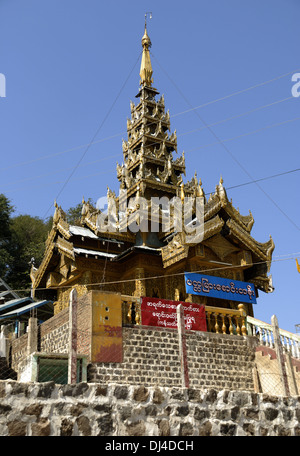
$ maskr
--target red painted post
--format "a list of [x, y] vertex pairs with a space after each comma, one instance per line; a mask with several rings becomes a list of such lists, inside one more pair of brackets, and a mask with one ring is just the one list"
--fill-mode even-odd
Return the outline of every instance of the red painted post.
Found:
[[189, 389], [189, 378], [187, 358], [186, 339], [186, 334], [184, 318], [184, 310], [182, 304], [177, 305], [177, 324], [178, 332], [179, 344], [181, 363], [182, 386]]
[[70, 294], [69, 309], [69, 346], [68, 369], [68, 383], [72, 384], [76, 383], [77, 379], [77, 293], [76, 289], [73, 289]]

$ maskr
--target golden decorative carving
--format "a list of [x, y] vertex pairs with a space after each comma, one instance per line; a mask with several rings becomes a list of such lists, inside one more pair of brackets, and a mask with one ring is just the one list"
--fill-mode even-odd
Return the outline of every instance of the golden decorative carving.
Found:
[[59, 236], [58, 237], [56, 243], [56, 247], [65, 255], [71, 259], [73, 260], [75, 259], [75, 255], [73, 249], [73, 243], [70, 242], [63, 238]]
[[[185, 183], [185, 153], [175, 159], [172, 154], [177, 151], [177, 132], [171, 132], [169, 111], [165, 112], [165, 102], [163, 94], [157, 101], [158, 92], [153, 86], [153, 74], [149, 50], [151, 43], [146, 27], [142, 42], [143, 51], [140, 70], [141, 78], [137, 104], [130, 102], [130, 116], [127, 120], [127, 140], [122, 140], [123, 164], [115, 166], [120, 189], [127, 191], [118, 197], [114, 191], [108, 189], [107, 195], [118, 210], [125, 203], [127, 217], [115, 224], [116, 232], [99, 232], [97, 220], [100, 213], [89, 201], [82, 200], [81, 225], [110, 243], [102, 244], [100, 239], [87, 238], [83, 239], [78, 235], [71, 235], [64, 211], [56, 203], [52, 228], [47, 238], [44, 258], [38, 269], [32, 268], [31, 277], [34, 289], [42, 282], [42, 287], [57, 288], [57, 300], [54, 307], [56, 312], [68, 306], [69, 289], [60, 287], [78, 286], [83, 294], [94, 286], [138, 297], [156, 295], [168, 299], [183, 300], [207, 304], [201, 297], [186, 295], [183, 272], [183, 267], [191, 271], [202, 271], [207, 269], [207, 264], [215, 262], [214, 266], [225, 260], [238, 268], [215, 267], [210, 274], [230, 278], [243, 277], [243, 271], [258, 260], [270, 266], [274, 245], [272, 238], [266, 243], [258, 243], [250, 234], [254, 221], [251, 212], [245, 216], [229, 201], [222, 177], [210, 197], [206, 199], [201, 180], [197, 178], [197, 173]], [[167, 233], [162, 230], [162, 209], [155, 212], [155, 221], [160, 227], [160, 233], [149, 233], [142, 229], [142, 233], [133, 233], [128, 228], [128, 218], [138, 223], [145, 215], [148, 221], [151, 196], [172, 198], [178, 196], [183, 203], [185, 197], [202, 197], [204, 202], [204, 236], [200, 243], [186, 244], [186, 238], [179, 228], [169, 228]], [[211, 311], [206, 315], [214, 331], [244, 334], [245, 330], [241, 315], [237, 310], [232, 313], [226, 308], [226, 313]], [[135, 322], [140, 322], [139, 301], [127, 302], [124, 317], [132, 320], [135, 311]], [[270, 277], [260, 271], [251, 281], [258, 287], [266, 291], [271, 289]], [[99, 258], [85, 252], [86, 256], [74, 254], [75, 247], [114, 255]], [[142, 252], [134, 248], [142, 242], [147, 247], [157, 246], [160, 256], [151, 250]], [[149, 201], [148, 208], [142, 209], [141, 196]], [[150, 281], [144, 278], [150, 276], [161, 276]], [[229, 302], [224, 302], [224, 307], [233, 305]], [[174, 208], [171, 218], [178, 214]], [[132, 197], [132, 207], [128, 204]], [[152, 234], [156, 236], [153, 244]]]
[[240, 249], [228, 241], [220, 234], [217, 234], [212, 237], [205, 241], [204, 240], [205, 245], [209, 247], [222, 261], [229, 255], [234, 252], [238, 252]]
[[145, 84], [149, 86], [151, 86], [153, 81], [152, 76], [153, 73], [152, 68], [149, 49], [151, 46], [151, 41], [147, 33], [146, 24], [145, 26], [145, 30], [144, 34], [142, 38], [142, 43], [143, 51], [141, 65], [140, 70], [141, 84]]
[[189, 252], [189, 246], [184, 243], [183, 237], [183, 233], [177, 233], [173, 238], [166, 247], [161, 247], [163, 266], [165, 268], [187, 257]]

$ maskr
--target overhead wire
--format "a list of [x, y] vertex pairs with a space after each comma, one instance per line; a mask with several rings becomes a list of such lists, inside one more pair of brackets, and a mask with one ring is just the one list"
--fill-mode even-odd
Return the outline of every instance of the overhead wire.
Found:
[[[206, 125], [211, 133], [216, 139], [218, 144], [220, 144], [236, 163], [248, 176], [255, 184], [260, 190], [284, 216], [298, 231], [300, 231], [300, 227], [292, 220], [278, 204], [259, 184], [253, 177], [249, 172], [240, 162], [230, 150], [218, 136], [211, 127], [210, 128], [204, 120], [194, 108], [191, 108], [204, 125]], [[191, 106], [189, 101], [182, 92], [174, 81], [165, 70], [158, 61], [151, 51], [151, 55], [152, 55], [159, 66], [186, 102], [187, 104]]]
[[[260, 189], [292, 224], [300, 231], [300, 228], [258, 184], [262, 179], [254, 179], [244, 167], [224, 144], [225, 141], [231, 141], [238, 138], [259, 132], [265, 129], [280, 125], [300, 119], [299, 117], [264, 127], [260, 129], [230, 138], [223, 140], [220, 139], [210, 127], [221, 123], [273, 105], [290, 99], [291, 97], [276, 101], [267, 105], [262, 106], [226, 119], [220, 121], [213, 124], [209, 125], [201, 118], [197, 112], [197, 110], [203, 107], [251, 90], [282, 78], [295, 72], [296, 71], [285, 73], [276, 77], [263, 82], [235, 92], [231, 94], [203, 104], [193, 108], [190, 103], [169, 75], [162, 67], [151, 51], [151, 54], [175, 87], [191, 108], [180, 113], [176, 114], [170, 117], [174, 117], [189, 112], [194, 111], [205, 126], [199, 129], [207, 128], [217, 140], [217, 144], [221, 144], [234, 160], [250, 178], [252, 183], [255, 183]], [[57, 195], [56, 200], [58, 198], [79, 166], [91, 145], [95, 143], [95, 139], [109, 115], [113, 108], [123, 89], [132, 73], [141, 54], [140, 54], [138, 58], [126, 79], [115, 99], [108, 112], [91, 140], [88, 144], [84, 152], [70, 174]], [[197, 149], [210, 146], [214, 144], [214, 143], [201, 146]], [[52, 206], [52, 204], [43, 217], [45, 218]], [[118, 134], [110, 137], [111, 138], [119, 136]], [[61, 154], [64, 152], [53, 154], [56, 155]], [[101, 142], [105, 140], [103, 139], [98, 141]], [[243, 185], [247, 185], [250, 183], [246, 183]], [[36, 159], [40, 160], [41, 158]]]
[[[294, 97], [288, 97], [253, 109], [219, 121], [212, 124], [195, 129], [188, 132], [177, 135], [179, 137], [203, 130], [209, 127], [215, 126], [226, 122], [246, 115], [288, 100], [292, 99]], [[221, 140], [219, 140], [223, 142], [232, 141], [239, 138], [260, 132], [267, 129], [277, 127], [300, 119], [300, 116], [293, 119], [289, 119], [281, 122], [268, 125], [259, 129], [254, 130], [234, 137]], [[60, 173], [69, 168], [62, 168], [58, 170], [50, 173], [20, 179], [12, 182], [8, 185], [13, 185], [16, 183], [30, 181], [35, 180], [42, 177], [46, 177], [53, 174]], [[112, 156], [101, 158], [97, 160], [92, 161], [78, 166], [86, 166], [100, 162], [109, 158], [114, 158], [118, 157], [122, 154], [119, 153]], [[214, 145], [220, 143], [218, 142], [212, 143], [203, 145], [196, 148], [186, 150], [185, 152], [189, 152]], [[116, 137], [120, 135], [114, 135], [100, 141], [103, 141]], [[157, 142], [148, 144], [148, 146], [155, 145]], [[95, 144], [97, 141], [92, 143]], [[51, 156], [46, 156], [47, 158]]]
[[300, 116], [280, 122], [268, 125], [252, 131], [235, 136], [230, 138], [224, 139], [219, 139], [218, 141], [200, 146], [198, 147], [186, 150], [186, 152], [190, 152], [222, 143], [231, 141], [247, 136], [261, 132], [265, 130], [283, 125], [299, 120], [300, 120]]
[[[295, 70], [283, 74], [276, 77], [263, 82], [259, 83], [224, 96], [214, 100], [212, 100], [187, 110], [182, 111], [178, 113], [171, 115], [170, 118], [173, 118], [187, 113], [230, 98], [237, 95], [241, 94], [254, 89], [261, 86], [271, 83], [296, 72], [300, 70]], [[65, 154], [91, 145], [100, 143], [120, 136], [127, 132], [122, 132], [96, 141], [90, 142], [86, 144], [67, 149], [63, 151], [38, 157], [34, 159], [10, 165], [11, 166], [2, 167], [1, 170], [4, 171], [18, 166], [22, 166], [34, 163], [42, 160], [51, 158]], [[287, 100], [295, 97], [289, 97], [283, 99], [261, 107], [255, 108], [254, 109], [233, 117], [234, 118], [239, 116], [244, 115], [256, 110], [262, 109]], [[227, 121], [226, 119], [220, 122]], [[227, 119], [231, 121], [231, 118]]]
[[[70, 174], [64, 183], [60, 190], [56, 196], [55, 200], [57, 200], [63, 191], [74, 174], [91, 146], [93, 142], [102, 128], [105, 122], [109, 116], [121, 94], [134, 69], [140, 58], [141, 54], [142, 53], [140, 53], [132, 68], [129, 73], [116, 96], [113, 102], [101, 123], [94, 134], [91, 140], [88, 144], [85, 150]], [[51, 204], [43, 217], [44, 218], [46, 217], [49, 211], [52, 207], [52, 204]]]
[[[224, 271], [224, 270], [240, 268], [240, 265], [229, 265], [225, 266], [220, 266], [203, 270], [195, 271], [191, 271], [179, 272], [168, 274], [163, 275], [163, 274], [153, 276], [143, 277], [142, 278], [135, 276], [130, 279], [115, 280], [106, 282], [98, 282], [86, 283], [85, 286], [93, 286], [114, 285], [116, 284], [132, 282], [139, 279], [142, 280], [153, 280], [165, 278], [178, 276], [182, 276], [187, 273], [198, 274], [205, 274], [210, 273], [216, 271]], [[280, 255], [277, 257], [291, 255], [287, 258], [281, 258], [268, 260], [264, 260], [256, 262], [251, 263], [252, 266], [269, 263], [267, 264], [292, 260], [295, 260], [295, 255], [299, 255], [299, 251], [294, 253], [289, 253], [284, 255]], [[16, 292], [26, 292], [32, 288], [25, 288], [23, 289], [16, 289], [10, 290]], [[56, 286], [55, 289], [61, 289], [70, 288], [73, 286], [67, 285]], [[49, 290], [49, 288], [43, 287], [36, 287], [35, 291]]]

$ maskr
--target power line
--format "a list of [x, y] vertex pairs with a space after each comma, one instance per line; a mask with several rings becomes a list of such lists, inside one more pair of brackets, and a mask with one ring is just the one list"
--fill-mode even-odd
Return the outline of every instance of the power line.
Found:
[[[97, 282], [84, 284], [87, 286], [96, 286], [111, 285], [115, 284], [132, 282], [136, 280], [152, 280], [177, 276], [181, 276], [187, 273], [187, 272], [195, 274], [205, 274], [210, 273], [216, 271], [224, 271], [224, 270], [240, 268], [240, 265], [230, 265], [221, 267], [213, 268], [209, 268], [205, 270], [179, 272], [170, 274], [142, 277], [142, 278], [135, 276], [133, 278], [129, 279], [118, 280], [106, 282]], [[256, 262], [251, 264], [253, 266], [267, 263], [269, 264], [291, 260], [295, 260], [295, 255], [299, 255], [299, 251], [295, 253], [285, 254], [288, 255], [294, 255], [287, 258], [275, 259]], [[59, 289], [72, 288], [72, 285], [62, 285], [57, 287], [54, 289]], [[11, 291], [18, 292], [23, 292], [31, 290], [31, 288], [27, 288], [23, 289], [15, 289]], [[35, 288], [35, 291], [48, 290], [50, 289], [42, 287], [40, 288]], [[283, 254], [279, 256], [284, 256]]]
[[[240, 94], [254, 89], [261, 86], [268, 84], [300, 70], [295, 70], [290, 72], [283, 74], [269, 80], [232, 93], [223, 97], [213, 100], [198, 106], [178, 113], [170, 116], [170, 119], [184, 114], [204, 107], [224, 100]], [[1, 168], [4, 171], [18, 166], [22, 166], [34, 163], [42, 160], [51, 158], [65, 154], [91, 145], [100, 143], [121, 136], [122, 134], [126, 134], [126, 132], [122, 132], [96, 141], [91, 141], [90, 143], [78, 146], [59, 152], [53, 154], [49, 154], [38, 158]], [[290, 99], [295, 97], [289, 97], [284, 99], [283, 99], [264, 106], [260, 107], [254, 109], [230, 118], [220, 121], [220, 123], [256, 111]], [[215, 124], [210, 125], [214, 126]]]
[[[225, 139], [218, 139], [218, 141], [200, 146], [198, 147], [186, 150], [186, 152], [191, 152], [197, 150], [215, 145], [222, 143], [231, 141], [247, 136], [261, 132], [265, 130], [283, 125], [299, 120], [300, 120], [300, 116], [290, 119], [288, 119], [284, 121], [277, 123], [271, 124], [261, 128], [242, 134], [238, 135], [237, 136]], [[209, 128], [209, 126], [206, 127]]]
[[[295, 117], [297, 118], [290, 119], [277, 123], [272, 124], [237, 136], [219, 141], [214, 143], [205, 144], [196, 148], [186, 150], [185, 152], [189, 152], [203, 148], [212, 146], [217, 144], [221, 141], [223, 142], [232, 141], [236, 139], [263, 131], [267, 129], [277, 127], [300, 119], [300, 117]], [[266, 105], [244, 112], [232, 117], [227, 118], [206, 126], [195, 129], [191, 131], [177, 135], [177, 137], [186, 135], [223, 123], [243, 116], [285, 101], [290, 99], [294, 97], [289, 97], [284, 99], [276, 101], [270, 104]], [[15, 181], [9, 183], [12, 185], [19, 182], [23, 182], [37, 179], [41, 177], [46, 177], [55, 173], [59, 173], [65, 170], [71, 168], [64, 168], [57, 171], [45, 174], [27, 178]], [[119, 157], [122, 153], [119, 153], [109, 157], [105, 157], [79, 166], [86, 166], [100, 162], [109, 158]], [[120, 135], [115, 135], [106, 139], [113, 138]], [[155, 145], [157, 143], [151, 143], [147, 146]], [[93, 143], [94, 145], [97, 141]]]
[[295, 97], [291, 96], [265, 105], [255, 108], [228, 118], [226, 118], [208, 125], [209, 126], [204, 126], [190, 131], [188, 132], [177, 135], [177, 137], [183, 136], [192, 133], [199, 131], [204, 130], [209, 127], [215, 126], [226, 122], [232, 120], [239, 118], [244, 116], [272, 106], [294, 98]]
[[[224, 143], [208, 125], [193, 107], [192, 109], [202, 122], [208, 128], [211, 133], [216, 139], [217, 141], [225, 150], [237, 164], [249, 177], [261, 191], [285, 217], [298, 231], [300, 231], [300, 227], [291, 219], [273, 199], [255, 180], [245, 167], [243, 166], [229, 149]], [[185, 96], [173, 80], [168, 74], [162, 67], [154, 56], [153, 56], [157, 62], [160, 67], [167, 76], [188, 105], [191, 105]], [[273, 81], [278, 79], [281, 77], [273, 78]]]
[[[254, 181], [250, 181], [239, 184], [232, 186], [226, 187], [226, 190], [229, 190], [249, 185], [256, 183], [254, 182], [259, 182], [267, 180], [274, 178], [281, 177], [281, 176], [293, 173], [298, 172], [300, 171], [300, 167], [295, 169], [289, 170], [284, 172], [275, 174], [268, 176], [263, 177]], [[77, 181], [105, 174], [107, 172], [105, 171], [101, 171], [103, 172], [99, 172], [80, 177]], [[58, 183], [62, 183], [62, 181], [60, 182], [53, 182], [48, 185], [53, 185]], [[205, 192], [205, 195], [211, 195], [209, 194], [213, 192]], [[44, 176], [37, 176], [40, 177], [44, 177], [47, 175], [42, 175]], [[27, 187], [21, 187], [21, 189], [22, 189]], [[20, 190], [20, 188], [15, 190]], [[45, 184], [42, 185], [45, 186]]]
[[[100, 131], [105, 122], [109, 116], [117, 101], [124, 88], [134, 69], [141, 56], [141, 52], [129, 73], [111, 106], [100, 125], [99, 126], [96, 131], [87, 147], [77, 163], [73, 169], [69, 176], [64, 183], [62, 187], [58, 193], [55, 199], [57, 200], [65, 188], [72, 177], [88, 151], [91, 145]], [[52, 204], [48, 209], [43, 218], [45, 218], [52, 207]]]
[[[232, 97], [246, 92], [265, 85], [283, 78], [291, 74], [293, 74], [299, 71], [300, 71], [300, 70], [295, 70], [287, 73], [285, 73], [276, 77], [266, 81], [235, 92], [226, 96], [210, 101], [196, 107], [192, 107], [188, 110], [182, 111], [181, 113], [173, 115], [172, 117], [173, 117], [193, 111], [207, 106], [212, 104]], [[161, 68], [162, 68], [160, 64], [157, 62]], [[155, 58], [156, 62], [158, 60], [153, 56]], [[167, 74], [168, 78], [170, 77]], [[152, 53], [151, 51], [151, 55], [153, 55]], [[166, 73], [164, 69], [163, 71]]]
[[233, 186], [227, 187], [226, 186], [226, 190], [232, 189], [248, 185], [253, 184], [253, 183], [267, 180], [285, 175], [300, 171], [300, 168], [297, 168], [295, 169], [280, 173], [269, 176], [262, 178], [254, 180], [256, 181], [251, 181]]

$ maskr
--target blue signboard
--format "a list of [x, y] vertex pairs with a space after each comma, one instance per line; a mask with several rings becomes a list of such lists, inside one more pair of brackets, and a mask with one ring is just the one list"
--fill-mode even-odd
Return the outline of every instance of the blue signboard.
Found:
[[238, 281], [233, 279], [229, 279], [212, 276], [208, 276], [195, 273], [185, 273], [185, 279], [186, 293], [191, 294], [204, 296], [235, 301], [250, 303], [256, 303], [256, 294], [254, 284]]

